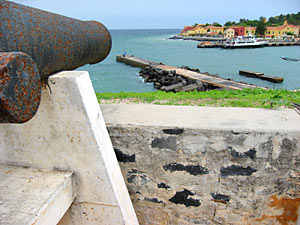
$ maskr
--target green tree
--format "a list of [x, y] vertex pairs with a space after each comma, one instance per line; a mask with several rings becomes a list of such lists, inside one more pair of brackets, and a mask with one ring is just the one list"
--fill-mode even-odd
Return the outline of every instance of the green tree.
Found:
[[277, 22], [276, 17], [270, 17], [268, 21], [268, 22], [272, 24], [276, 24]]
[[260, 21], [258, 23], [256, 27], [256, 34], [259, 35], [264, 35], [266, 30], [266, 26], [265, 19], [264, 17], [260, 17]]
[[262, 16], [259, 18], [259, 21], [264, 21], [265, 23], [266, 19], [266, 18]]
[[248, 19], [243, 18], [242, 17], [239, 21], [240, 24], [244, 24], [248, 22]]
[[233, 22], [229, 21], [228, 21], [223, 25], [226, 26], [232, 26], [233, 24]]
[[213, 26], [220, 27], [222, 27], [222, 25], [217, 22], [213, 22]]

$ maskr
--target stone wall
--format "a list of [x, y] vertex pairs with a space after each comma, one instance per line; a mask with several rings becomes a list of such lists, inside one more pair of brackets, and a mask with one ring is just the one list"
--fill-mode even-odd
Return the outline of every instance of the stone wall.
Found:
[[296, 224], [300, 200], [300, 132], [268, 131], [250, 131], [245, 128], [238, 131], [179, 127], [130, 125], [107, 123], [109, 132], [123, 175], [137, 214], [140, 224], [231, 224]]

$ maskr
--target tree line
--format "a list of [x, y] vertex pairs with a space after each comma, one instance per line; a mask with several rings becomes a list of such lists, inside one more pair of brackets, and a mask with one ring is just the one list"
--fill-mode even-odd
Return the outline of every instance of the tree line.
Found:
[[[267, 20], [266, 18], [262, 16], [257, 20], [251, 20], [243, 18], [240, 19], [239, 22], [231, 21], [227, 21], [223, 26], [228, 26], [226, 27], [233, 26], [256, 27], [256, 34], [259, 35], [264, 35], [267, 26], [279, 26], [283, 25], [285, 20], [287, 20], [288, 24], [296, 25], [300, 25], [300, 12], [299, 12], [295, 14], [288, 14], [284, 15], [280, 14], [279, 16], [271, 17]], [[212, 23], [214, 24], [205, 24], [205, 26], [212, 25], [222, 27], [222, 25], [217, 22]], [[194, 27], [198, 26], [197, 22], [195, 25], [194, 23]]]
[[266, 26], [279, 26], [283, 25], [285, 20], [289, 21], [288, 22], [288, 24], [296, 25], [300, 25], [300, 12], [299, 12], [295, 14], [290, 14], [284, 15], [280, 14], [279, 16], [271, 17], [268, 20], [264, 17], [263, 16], [258, 19], [260, 20], [250, 20], [243, 18], [240, 19], [239, 22], [232, 21], [228, 21], [223, 25], [226, 26], [242, 26], [246, 27], [248, 26], [257, 27], [260, 22], [263, 21], [264, 21]]

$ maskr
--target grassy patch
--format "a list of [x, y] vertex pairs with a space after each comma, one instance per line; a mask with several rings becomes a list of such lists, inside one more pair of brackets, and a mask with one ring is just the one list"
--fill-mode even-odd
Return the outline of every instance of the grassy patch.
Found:
[[160, 91], [141, 93], [126, 92], [114, 93], [96, 93], [99, 103], [142, 103], [166, 105], [192, 105], [203, 106], [226, 107], [243, 107], [266, 108], [289, 107], [291, 102], [300, 104], [300, 92], [296, 92], [285, 90], [266, 90], [256, 88], [258, 89], [230, 90], [215, 90], [204, 92], [182, 92], [176, 93], [168, 92], [168, 93]]

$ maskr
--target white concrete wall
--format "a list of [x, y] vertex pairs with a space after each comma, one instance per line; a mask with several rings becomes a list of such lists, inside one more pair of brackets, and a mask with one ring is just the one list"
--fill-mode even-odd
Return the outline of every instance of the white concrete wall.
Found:
[[77, 71], [62, 72], [50, 77], [49, 82], [52, 93], [47, 88], [43, 90], [40, 108], [32, 120], [22, 125], [14, 124], [0, 124], [0, 162], [22, 165], [27, 165], [32, 167], [53, 170], [66, 170], [73, 171], [75, 175], [75, 188], [77, 196], [69, 211], [62, 220], [61, 224], [110, 224], [115, 225], [124, 224], [133, 225], [138, 223], [135, 213], [118, 164], [112, 146], [88, 73]]

